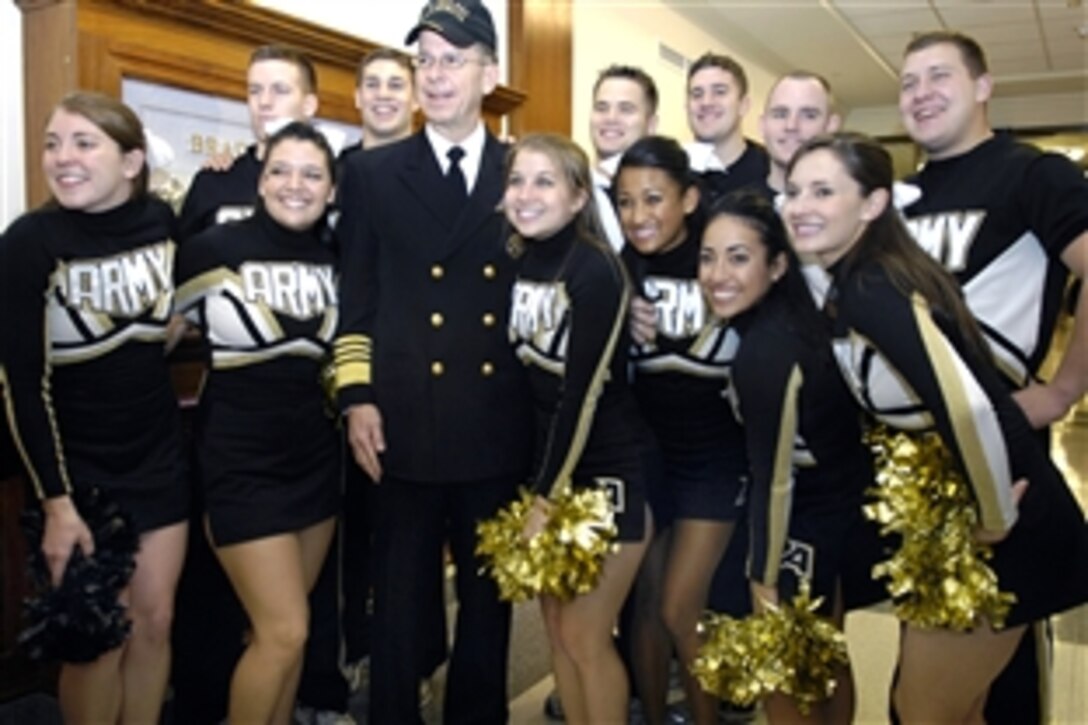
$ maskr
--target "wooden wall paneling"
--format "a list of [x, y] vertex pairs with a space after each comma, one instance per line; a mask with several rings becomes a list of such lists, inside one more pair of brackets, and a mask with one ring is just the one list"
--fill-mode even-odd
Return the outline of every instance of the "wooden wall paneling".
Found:
[[527, 101], [510, 115], [510, 133], [517, 136], [536, 131], [549, 131], [569, 136], [571, 129], [572, 103], [572, 14], [570, 0], [509, 0], [508, 9], [510, 48], [510, 79], [513, 86], [527, 91]]
[[39, 161], [44, 138], [42, 130], [57, 99], [77, 86], [76, 5], [75, 0], [47, 2], [21, 0], [17, 2], [23, 14], [24, 78], [24, 124], [26, 131], [25, 151], [26, 165], [26, 186], [29, 197], [38, 203], [45, 198], [45, 182]]

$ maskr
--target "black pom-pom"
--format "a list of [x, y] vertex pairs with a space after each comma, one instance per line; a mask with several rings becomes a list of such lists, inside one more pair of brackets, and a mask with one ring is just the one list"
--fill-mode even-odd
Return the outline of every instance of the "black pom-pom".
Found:
[[44, 514], [38, 507], [23, 513], [22, 526], [30, 545], [29, 566], [35, 593], [24, 601], [24, 615], [27, 625], [17, 639], [31, 659], [86, 663], [121, 645], [128, 636], [131, 626], [124, 607], [118, 600], [119, 593], [128, 585], [135, 568], [135, 556], [139, 542], [129, 517], [99, 489], [94, 487], [74, 493], [74, 504], [94, 537], [95, 555], [87, 558], [77, 546], [69, 560], [60, 587], [53, 587], [47, 563], [41, 549], [44, 526]]

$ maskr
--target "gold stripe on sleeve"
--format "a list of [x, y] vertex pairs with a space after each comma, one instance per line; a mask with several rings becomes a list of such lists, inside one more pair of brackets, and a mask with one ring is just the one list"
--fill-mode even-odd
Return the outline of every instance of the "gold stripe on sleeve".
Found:
[[[6, 368], [0, 364], [0, 385], [7, 393], [3, 395], [5, 411], [9, 424], [12, 439], [22, 459], [38, 499], [45, 500], [46, 494], [40, 476], [34, 466], [23, 442], [14, 409], [10, 384]], [[68, 476], [59, 434], [56, 424], [48, 383], [48, 359], [46, 360], [47, 371], [43, 378], [43, 397], [57, 456], [58, 472], [64, 487], [63, 493], [70, 494], [72, 489]]]
[[797, 429], [798, 396], [803, 383], [803, 376], [799, 365], [795, 364], [788, 378], [779, 416], [779, 427], [775, 452], [767, 514], [767, 550], [761, 582], [768, 586], [776, 586], [788, 532], [794, 482], [793, 464], [792, 460]]
[[1005, 439], [992, 403], [960, 356], [933, 321], [928, 303], [916, 292], [912, 296], [913, 310], [927, 356], [932, 365], [964, 465], [978, 504], [983, 527], [992, 531], [1007, 531], [1015, 522], [1017, 513], [1011, 497], [1011, 475]]
[[[570, 490], [572, 473], [582, 453], [591, 428], [597, 402], [607, 378], [611, 361], [621, 332], [626, 321], [629, 304], [629, 290], [624, 287], [610, 334], [585, 395], [575, 431], [563, 463], [549, 492], [549, 497], [566, 493]], [[563, 293], [565, 297], [565, 287]]]
[[337, 390], [353, 385], [371, 385], [371, 360], [372, 346], [370, 338], [365, 335], [353, 334], [342, 336], [336, 339], [333, 346], [333, 353], [335, 368], [335, 384]]

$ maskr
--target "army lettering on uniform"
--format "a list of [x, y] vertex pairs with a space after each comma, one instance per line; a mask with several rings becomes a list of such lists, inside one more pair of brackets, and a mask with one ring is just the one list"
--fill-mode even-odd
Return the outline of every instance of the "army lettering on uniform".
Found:
[[174, 242], [165, 241], [109, 258], [72, 261], [58, 270], [57, 281], [62, 296], [71, 308], [123, 317], [137, 317], [150, 308], [156, 306], [161, 298], [172, 293]]
[[674, 339], [694, 336], [701, 331], [705, 323], [705, 303], [697, 280], [656, 277], [647, 277], [643, 283], [646, 297], [654, 302], [659, 332]]
[[307, 319], [323, 313], [327, 307], [335, 306], [337, 302], [335, 283], [332, 268], [327, 265], [310, 265], [294, 262], [246, 262], [240, 268], [245, 301], [249, 303], [263, 303], [271, 309], [299, 319]]
[[512, 295], [512, 304], [510, 320], [511, 337], [534, 341], [540, 335], [555, 331], [562, 319], [567, 306], [564, 302], [565, 297], [560, 284], [548, 282], [544, 283], [521, 280], [515, 284]]
[[908, 228], [921, 247], [951, 272], [956, 273], [966, 269], [970, 250], [986, 217], [986, 212], [982, 210], [974, 210], [921, 216], [911, 219], [906, 222]]

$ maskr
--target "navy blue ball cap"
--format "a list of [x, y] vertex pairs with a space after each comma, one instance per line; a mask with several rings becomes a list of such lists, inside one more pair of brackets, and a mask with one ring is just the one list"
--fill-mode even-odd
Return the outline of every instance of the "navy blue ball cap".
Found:
[[478, 42], [495, 53], [497, 44], [494, 24], [490, 13], [480, 0], [429, 0], [421, 12], [419, 22], [408, 34], [405, 40], [406, 45], [415, 42], [422, 31], [430, 30], [439, 34], [452, 44], [463, 49]]

